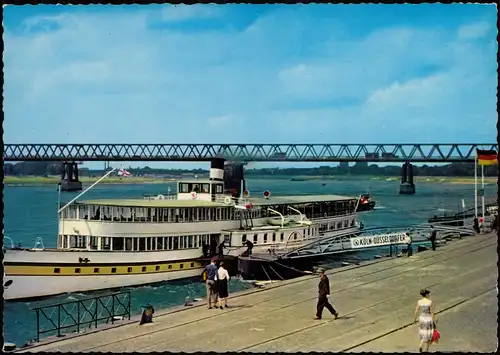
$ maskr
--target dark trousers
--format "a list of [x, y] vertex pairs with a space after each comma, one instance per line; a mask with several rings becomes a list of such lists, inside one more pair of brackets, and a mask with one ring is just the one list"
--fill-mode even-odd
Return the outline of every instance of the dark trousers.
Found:
[[434, 239], [429, 240], [431, 241], [432, 250], [436, 251], [434, 250], [436, 250], [436, 246], [435, 241]]
[[319, 296], [317, 306], [317, 312], [316, 316], [321, 319], [323, 310], [326, 307], [330, 312], [333, 315], [337, 314], [336, 310], [333, 307], [328, 301], [328, 298], [325, 296]]

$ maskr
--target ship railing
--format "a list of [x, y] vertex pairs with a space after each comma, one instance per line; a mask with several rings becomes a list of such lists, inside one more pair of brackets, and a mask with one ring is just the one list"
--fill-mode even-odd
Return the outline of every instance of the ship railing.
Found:
[[[430, 235], [430, 231], [433, 229], [439, 232], [438, 239], [443, 239], [449, 237], [458, 237], [476, 234], [472, 229], [426, 224], [414, 224], [416, 225], [398, 226], [386, 226], [369, 228], [359, 231], [348, 231], [338, 234], [333, 234], [332, 236], [320, 238], [295, 248], [290, 248], [281, 255], [282, 257], [312, 254], [313, 250], [315, 254], [322, 254], [331, 252], [332, 250], [339, 251], [351, 249], [350, 241], [352, 237], [375, 235], [401, 233], [407, 232], [414, 242], [423, 241], [427, 240]], [[393, 247], [392, 243], [386, 246]]]
[[74, 332], [79, 333], [92, 327], [96, 328], [100, 325], [109, 323], [113, 324], [118, 321], [131, 318], [131, 304], [130, 291], [125, 291], [117, 293], [74, 301], [38, 307], [33, 309], [36, 313], [36, 342], [40, 342], [40, 335], [62, 337], [66, 333]]
[[[14, 249], [15, 247], [14, 248], [14, 243], [12, 239], [9, 237], [5, 236], [3, 237], [4, 241], [4, 248], [7, 249]], [[10, 242], [10, 246], [7, 246], [5, 243], [5, 241], [9, 241]]]

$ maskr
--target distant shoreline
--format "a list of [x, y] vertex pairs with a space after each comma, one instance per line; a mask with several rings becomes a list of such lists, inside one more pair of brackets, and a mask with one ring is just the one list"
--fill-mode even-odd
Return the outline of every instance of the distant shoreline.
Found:
[[[290, 183], [315, 180], [326, 181], [344, 181], [352, 178], [379, 181], [387, 181], [398, 182], [400, 178], [396, 177], [373, 176], [359, 175], [341, 175], [319, 176], [273, 176], [266, 175], [265, 178], [270, 178], [288, 180], [292, 178], [297, 181], [290, 181]], [[140, 177], [132, 176], [130, 177], [108, 177], [99, 182], [102, 184], [164, 184], [173, 183], [181, 179], [193, 179], [189, 177], [166, 178], [152, 177]], [[52, 176], [48, 177], [30, 176], [19, 177], [11, 176], [6, 176], [4, 179], [4, 185], [17, 186], [50, 185], [56, 185], [60, 182], [60, 177]], [[457, 177], [423, 176], [416, 176], [414, 179], [415, 183], [442, 183], [465, 184], [474, 184], [474, 177]], [[98, 180], [98, 177], [93, 178], [87, 177], [81, 177], [80, 180], [83, 184], [91, 184]], [[495, 177], [485, 177], [485, 184], [497, 184], [497, 178]], [[254, 177], [260, 177], [259, 176], [250, 176], [250, 179]], [[482, 183], [479, 177], [478, 184]]]

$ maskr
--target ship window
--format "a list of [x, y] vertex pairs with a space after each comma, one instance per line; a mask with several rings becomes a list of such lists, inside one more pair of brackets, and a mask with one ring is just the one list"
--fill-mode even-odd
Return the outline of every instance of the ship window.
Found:
[[209, 193], [209, 189], [210, 185], [208, 184], [201, 184], [201, 193]]
[[99, 273], [99, 268], [94, 268], [94, 273]]
[[81, 270], [80, 268], [75, 268], [75, 273], [78, 273], [79, 274]]
[[337, 229], [341, 229], [342, 228], [342, 224], [343, 223], [339, 222], [337, 224]]
[[194, 267], [194, 263], [191, 263], [190, 266], [193, 267]]
[[284, 240], [284, 233], [281, 233], [280, 236], [280, 241], [283, 242]]
[[172, 237], [173, 241], [173, 249], [175, 250], [179, 249], [179, 237], [175, 236], [177, 237]]
[[120, 251], [124, 250], [124, 238], [118, 237], [113, 237], [115, 238], [111, 238], [112, 246], [112, 250], [115, 250]]
[[128, 267], [128, 271], [127, 269], [128, 273], [130, 273], [132, 272], [132, 267]]
[[151, 237], [147, 237], [146, 240], [146, 250], [150, 250], [148, 251], [152, 250], [152, 248]]
[[306, 231], [304, 228], [303, 233], [303, 238], [307, 237], [306, 236]]
[[142, 272], [146, 272], [147, 271], [147, 267], [145, 266], [142, 267]]
[[272, 236], [272, 241], [275, 242], [276, 240], [276, 233], [273, 233]]
[[216, 187], [215, 192], [217, 194], [222, 194], [223, 192], [223, 186], [222, 184], [218, 184], [214, 186]]
[[145, 238], [139, 238], [139, 251], [144, 251], [146, 246], [146, 243]]
[[157, 250], [163, 250], [163, 242], [164, 238], [162, 237], [158, 237], [157, 240]]
[[246, 234], [243, 234], [242, 237], [242, 243], [245, 243], [247, 241], [247, 237]]
[[132, 239], [133, 238], [125, 238], [125, 248], [127, 251], [131, 251], [133, 250]]
[[183, 264], [180, 264], [180, 269], [183, 269]]
[[54, 268], [54, 273], [60, 273], [60, 268]]
[[263, 235], [263, 239], [264, 243], [267, 243], [267, 233], [266, 233]]
[[172, 265], [168, 265], [168, 269], [172, 269]]
[[116, 273], [116, 268], [111, 268], [111, 273]]
[[158, 264], [155, 269], [156, 271], [160, 271], [160, 267]]
[[258, 234], [254, 234], [253, 238], [253, 242], [256, 243], [257, 243], [258, 239]]
[[191, 192], [189, 190], [189, 184], [187, 183], [179, 183], [179, 190], [178, 188], [179, 193], [187, 193]]

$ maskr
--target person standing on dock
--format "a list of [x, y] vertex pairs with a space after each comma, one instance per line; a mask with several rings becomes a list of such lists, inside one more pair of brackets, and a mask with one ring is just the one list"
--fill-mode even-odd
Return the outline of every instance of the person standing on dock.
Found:
[[319, 292], [317, 306], [317, 310], [316, 317], [313, 319], [317, 320], [321, 319], [323, 310], [326, 307], [335, 318], [336, 320], [338, 317], [338, 313], [329, 302], [328, 299], [330, 292], [329, 281], [328, 277], [324, 273], [324, 269], [320, 268], [317, 270], [320, 276], [320, 281], [318, 286]]
[[407, 257], [411, 257], [413, 253], [412, 243], [412, 239], [409, 234], [410, 233], [406, 233], [407, 252]]
[[431, 231], [429, 239], [431, 243], [432, 249], [433, 250], [435, 251], [436, 249], [436, 244], [435, 244], [437, 237], [437, 233], [435, 229], [431, 225]]
[[224, 302], [224, 308], [228, 308], [227, 302], [228, 294], [228, 282], [230, 278], [228, 271], [224, 268], [224, 262], [220, 262], [219, 268], [218, 271], [218, 286], [217, 284], [218, 297], [220, 309], [223, 309], [222, 303]]
[[418, 330], [420, 342], [419, 352], [427, 352], [431, 343], [434, 332], [435, 326], [435, 317], [433, 304], [429, 297], [431, 291], [424, 289], [419, 292], [422, 297], [418, 302], [414, 314], [414, 322], [419, 324]]
[[216, 259], [212, 257], [211, 263], [204, 268], [204, 272], [206, 272], [206, 281], [207, 303], [208, 309], [212, 309], [211, 297], [213, 293], [214, 299], [214, 305], [217, 309], [218, 298], [217, 289], [217, 271], [218, 273], [217, 267], [215, 263]]
[[249, 240], [248, 239], [245, 243], [247, 247], [247, 256], [250, 257], [252, 255], [253, 243]]
[[224, 254], [225, 241], [224, 240], [219, 244], [218, 249], [218, 254], [219, 258], [223, 258]]

